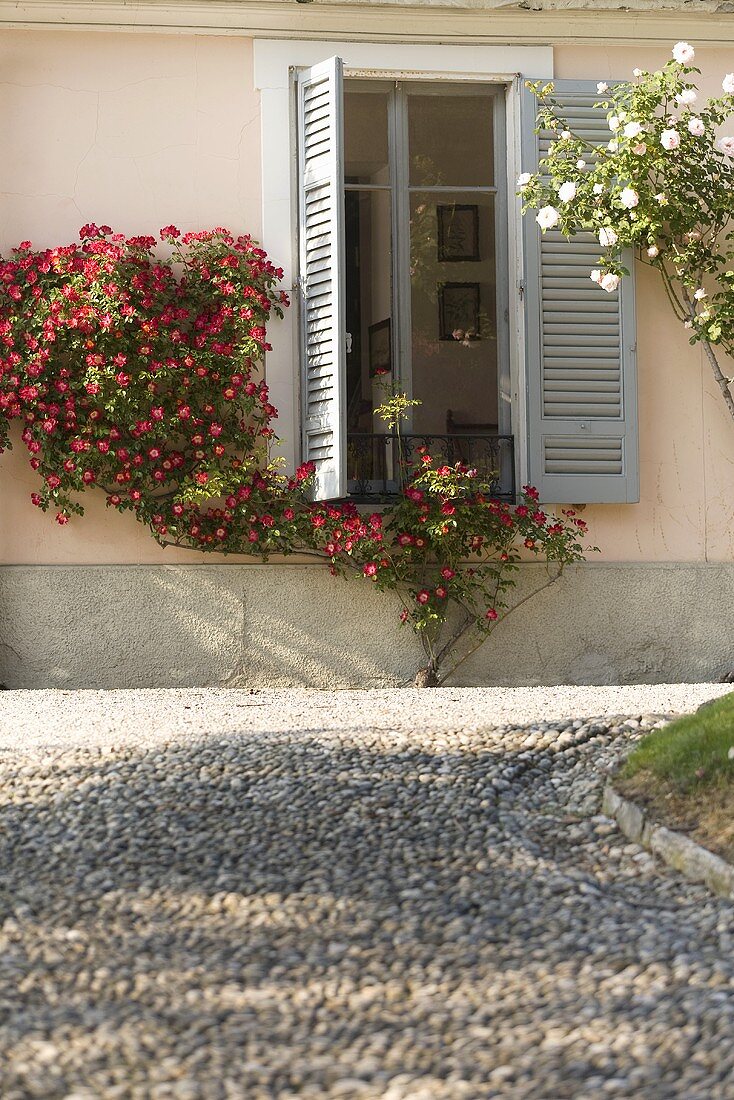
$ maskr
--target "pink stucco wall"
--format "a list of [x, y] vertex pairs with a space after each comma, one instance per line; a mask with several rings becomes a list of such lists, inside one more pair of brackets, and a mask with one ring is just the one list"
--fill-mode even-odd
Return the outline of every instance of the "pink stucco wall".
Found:
[[[239, 37], [0, 30], [0, 250], [4, 252], [26, 237], [42, 247], [75, 240], [80, 226], [89, 221], [106, 222], [120, 231], [150, 233], [171, 222], [186, 230], [220, 225], [261, 235], [260, 96], [253, 88], [251, 40]], [[86, 516], [62, 529], [28, 502], [35, 480], [23, 445], [0, 457], [0, 563], [83, 563], [201, 561], [201, 555], [160, 549], [133, 517], [108, 513], [102, 494], [85, 497]]]
[[[105, 221], [127, 232], [150, 232], [172, 221], [187, 229], [219, 224], [260, 234], [259, 95], [253, 90], [251, 41], [238, 37], [1, 30], [0, 36], [0, 248], [4, 251], [25, 237], [42, 246], [73, 239], [84, 221]], [[729, 506], [734, 496], [734, 432], [700, 350], [692, 348], [672, 316], [654, 273], [638, 264], [638, 340], [641, 479], [641, 503], [635, 506], [590, 506], [584, 515], [605, 559], [621, 561], [734, 561], [734, 535]], [[199, 554], [160, 549], [131, 517], [108, 513], [101, 494], [86, 496], [87, 515], [62, 529], [28, 503], [36, 482], [23, 447], [0, 457], [0, 563], [158, 563], [202, 560]], [[619, 77], [637, 65], [650, 68], [666, 60], [667, 51], [593, 46], [560, 46], [554, 51], [557, 77]], [[722, 74], [734, 68], [732, 50], [707, 48], [697, 52], [706, 90], [718, 90]]]

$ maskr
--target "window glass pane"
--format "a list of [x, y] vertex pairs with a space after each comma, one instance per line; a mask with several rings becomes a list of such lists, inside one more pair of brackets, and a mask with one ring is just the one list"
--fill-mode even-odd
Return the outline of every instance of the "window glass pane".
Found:
[[350, 90], [348, 83], [345, 88], [344, 103], [345, 177], [346, 183], [389, 184], [388, 149], [388, 92]]
[[468, 431], [497, 431], [498, 417], [497, 292], [494, 195], [485, 194], [412, 192], [410, 199], [412, 353], [412, 396], [423, 402], [413, 413], [414, 432], [439, 434]]
[[392, 338], [392, 260], [390, 192], [346, 191], [346, 295], [347, 357], [347, 426], [349, 432], [369, 433], [383, 430], [373, 422], [373, 408], [384, 400], [383, 387], [393, 377]]
[[493, 142], [493, 96], [485, 92], [462, 95], [412, 93], [408, 97], [410, 184], [414, 186], [490, 186], [494, 185]]

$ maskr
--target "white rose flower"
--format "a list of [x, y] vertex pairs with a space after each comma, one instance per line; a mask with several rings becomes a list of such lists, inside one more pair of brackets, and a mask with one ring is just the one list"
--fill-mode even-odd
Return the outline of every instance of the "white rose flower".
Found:
[[641, 76], [643, 71], [639, 68], [637, 67], [633, 69], [633, 76], [637, 78]]
[[658, 247], [654, 245], [651, 246], [646, 249], [648, 257], [653, 259], [658, 256], [660, 251]]
[[605, 82], [601, 82], [597, 83], [597, 94], [603, 94], [609, 90], [609, 85]]
[[619, 198], [621, 205], [627, 209], [631, 209], [639, 204], [639, 197], [636, 191], [633, 188], [627, 187], [621, 191]]
[[572, 135], [570, 131], [568, 130], [563, 130], [560, 135], [562, 139], [570, 139]]
[[599, 242], [602, 247], [612, 247], [618, 241], [618, 236], [612, 227], [602, 227], [599, 231], [598, 236]]
[[608, 126], [610, 130], [614, 132], [619, 129], [621, 123], [620, 118], [616, 115], [614, 115], [609, 118], [608, 122]]
[[697, 100], [697, 92], [692, 88], [686, 88], [675, 96], [677, 103], [683, 106], [689, 106]]
[[723, 91], [727, 94], [734, 94], [734, 73], [726, 74], [722, 83], [722, 87]]
[[552, 206], [548, 205], [540, 209], [536, 217], [536, 221], [542, 230], [554, 228], [558, 223], [560, 219], [558, 211]]
[[576, 162], [576, 166], [578, 170], [583, 170], [586, 166], [586, 161], [582, 159], [580, 159]]
[[644, 130], [642, 124], [636, 121], [633, 121], [626, 124], [623, 132], [625, 137], [630, 138], [638, 137]]
[[704, 299], [707, 295], [705, 289], [700, 288], [695, 291], [694, 295], [694, 299], [700, 301]]
[[590, 278], [595, 284], [600, 284], [602, 279], [602, 272], [598, 269], [593, 269], [590, 274]]
[[701, 137], [705, 132], [705, 125], [702, 119], [694, 116], [688, 120], [688, 132], [694, 136]]
[[577, 188], [575, 183], [571, 181], [566, 181], [558, 188], [558, 194], [560, 201], [567, 203], [572, 201], [575, 197]]
[[618, 288], [620, 281], [620, 277], [613, 273], [607, 273], [602, 278], [600, 284], [601, 288], [610, 293], [614, 292]]
[[527, 172], [522, 172], [518, 177], [516, 182], [519, 189], [525, 188], [530, 182], [532, 178], [531, 173]]
[[700, 239], [701, 235], [700, 231], [694, 229], [684, 235], [684, 239], [687, 243], [691, 243]]
[[593, 193], [596, 195], [600, 195], [604, 192], [604, 187], [601, 183], [596, 183], [593, 187]]
[[690, 320], [686, 320], [684, 323], [684, 328], [687, 329], [691, 329], [693, 328], [693, 324]]
[[676, 129], [667, 129], [662, 132], [660, 138], [660, 143], [664, 149], [671, 151], [677, 149], [680, 144], [680, 135]]
[[647, 151], [647, 145], [644, 143], [638, 143], [632, 147], [632, 152], [637, 155], [644, 155]]
[[672, 55], [677, 62], [683, 65], [688, 65], [695, 58], [695, 52], [692, 46], [688, 43], [684, 41], [679, 41], [674, 47], [672, 51]]
[[612, 152], [616, 152], [618, 149], [618, 142], [615, 140], [613, 140], [608, 143], [608, 149]]
[[734, 156], [734, 137], [728, 136], [727, 137], [723, 137], [717, 142], [717, 146], [726, 156]]

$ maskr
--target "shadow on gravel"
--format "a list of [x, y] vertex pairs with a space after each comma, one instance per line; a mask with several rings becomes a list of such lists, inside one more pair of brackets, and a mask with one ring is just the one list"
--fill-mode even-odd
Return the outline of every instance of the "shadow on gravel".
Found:
[[[593, 1097], [608, 1080], [622, 1082], [602, 1094], [724, 1097], [734, 1035], [731, 958], [721, 958], [720, 928], [726, 905], [712, 900], [676, 909], [651, 879], [634, 897], [600, 885], [591, 873], [573, 879], [574, 853], [557, 820], [524, 806], [518, 790], [497, 790], [498, 772], [514, 762], [512, 752], [384, 752], [300, 732], [291, 736], [232, 736], [198, 745], [103, 757], [86, 753], [35, 766], [4, 761], [0, 813], [0, 1050], [0, 1095], [6, 1100], [65, 1097], [85, 1087], [95, 1097], [203, 1098], [370, 1097], [392, 1100], [479, 1100], [483, 1097]], [[717, 1058], [695, 1054], [708, 1035], [716, 1037]]]

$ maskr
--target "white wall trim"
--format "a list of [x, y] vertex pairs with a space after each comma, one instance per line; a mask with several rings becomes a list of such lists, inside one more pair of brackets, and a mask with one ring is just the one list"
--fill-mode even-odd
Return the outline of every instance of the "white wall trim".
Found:
[[[397, 79], [435, 77], [451, 79], [480, 79], [512, 86], [520, 72], [534, 78], [550, 79], [553, 75], [553, 51], [548, 47], [515, 47], [420, 45], [406, 46], [371, 43], [256, 40], [254, 44], [254, 83], [261, 92], [262, 171], [262, 242], [272, 259], [284, 269], [284, 285], [295, 292], [297, 275], [297, 207], [291, 77], [292, 68], [311, 66], [336, 55], [343, 58], [346, 76], [371, 72]], [[282, 441], [281, 455], [291, 468], [300, 458], [299, 349], [296, 294], [284, 321], [271, 328], [272, 351], [267, 356], [266, 371], [273, 403], [279, 410], [278, 434]], [[515, 117], [517, 96], [511, 94], [508, 103], [508, 193], [512, 195], [519, 156], [519, 123]], [[516, 286], [510, 286], [510, 306], [514, 320], [512, 327], [513, 393], [519, 385], [521, 354], [521, 305]], [[514, 426], [516, 437], [520, 433], [524, 420], [518, 415]], [[511, 244], [510, 264], [517, 267], [519, 256], [513, 256]], [[523, 438], [518, 441], [518, 457], [524, 453]], [[510, 241], [515, 236], [510, 226]]]
[[697, 45], [720, 45], [734, 41], [734, 20], [719, 8], [720, 0], [670, 0], [661, 8], [659, 0], [578, 0], [578, 7], [568, 8], [569, 0], [554, 0], [553, 7], [506, 7], [506, 0], [465, 0], [465, 4], [445, 0], [384, 3], [325, 2], [297, 4], [290, 0], [0, 0], [0, 28], [60, 28], [158, 33], [229, 34], [265, 38], [321, 39], [346, 37], [367, 42], [381, 39], [411, 43], [419, 40], [449, 43], [531, 44], [607, 42], [632, 45], [667, 45], [679, 38], [694, 37]]

